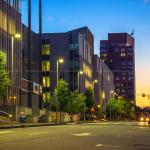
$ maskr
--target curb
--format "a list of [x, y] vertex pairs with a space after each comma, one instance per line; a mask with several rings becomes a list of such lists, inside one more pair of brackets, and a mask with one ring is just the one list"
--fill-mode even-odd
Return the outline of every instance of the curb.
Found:
[[24, 124], [20, 125], [8, 126], [1, 126], [0, 129], [10, 129], [23, 128], [29, 128], [36, 127], [49, 126], [56, 126], [66, 125], [68, 124], [64, 123], [59, 124], [61, 123], [55, 124], [56, 123], [52, 124], [49, 123], [45, 124]]

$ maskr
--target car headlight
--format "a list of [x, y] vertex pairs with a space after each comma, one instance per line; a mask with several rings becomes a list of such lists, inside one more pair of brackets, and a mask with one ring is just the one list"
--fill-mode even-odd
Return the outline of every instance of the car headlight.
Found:
[[139, 119], [142, 121], [144, 121], [144, 118]]
[[146, 118], [147, 123], [149, 120], [150, 122], [150, 119], [148, 118]]

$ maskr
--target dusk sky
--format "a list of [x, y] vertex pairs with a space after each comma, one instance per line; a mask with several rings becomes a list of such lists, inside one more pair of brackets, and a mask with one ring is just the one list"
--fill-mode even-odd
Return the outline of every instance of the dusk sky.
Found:
[[[43, 32], [65, 32], [72, 29], [77, 28], [84, 26], [88, 26], [92, 32], [95, 38], [95, 53], [99, 54], [99, 41], [107, 38], [107, 33], [112, 32], [126, 32], [131, 33], [134, 28], [135, 33], [136, 47], [136, 72], [137, 100], [137, 104], [142, 106], [146, 106], [146, 105], [150, 106], [150, 100], [147, 98], [141, 98], [141, 93], [144, 92], [147, 94], [150, 94], [150, 0], [43, 0]], [[33, 18], [32, 25], [32, 29], [38, 33], [38, 0], [32, 0], [32, 20]], [[23, 9], [23, 22], [27, 25], [27, 1], [22, 1]]]

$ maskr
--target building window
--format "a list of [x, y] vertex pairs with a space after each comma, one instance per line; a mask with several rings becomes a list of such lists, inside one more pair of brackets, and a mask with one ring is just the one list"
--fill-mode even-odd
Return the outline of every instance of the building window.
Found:
[[125, 57], [127, 55], [125, 53], [121, 53], [121, 57]]
[[50, 45], [48, 44], [44, 44], [46, 45], [42, 45], [42, 55], [50, 55]]
[[43, 87], [50, 87], [50, 77], [43, 77], [42, 82], [43, 83]]
[[42, 71], [50, 71], [50, 62], [48, 61], [42, 61]]
[[46, 93], [43, 93], [43, 101], [46, 102], [50, 101], [51, 95], [50, 97], [50, 92]]
[[110, 81], [110, 75], [108, 75], [108, 81]]

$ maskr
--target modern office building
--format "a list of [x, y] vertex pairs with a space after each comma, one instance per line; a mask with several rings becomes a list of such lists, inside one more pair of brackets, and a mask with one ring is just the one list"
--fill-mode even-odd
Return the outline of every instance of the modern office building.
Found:
[[[42, 36], [42, 67], [43, 75], [42, 73], [43, 85], [43, 97], [45, 100], [46, 94], [48, 98], [49, 96], [49, 92], [53, 93], [55, 86], [56, 88], [57, 78], [57, 69], [58, 73], [59, 79], [63, 79], [67, 81], [69, 85], [69, 87], [72, 91], [77, 89], [79, 88], [81, 92], [84, 92], [85, 90], [88, 86], [93, 87], [93, 75], [92, 70], [93, 72], [92, 61], [92, 57], [94, 53], [94, 39], [92, 34], [88, 28], [87, 27], [83, 27], [83, 28], [76, 29], [68, 32], [62, 33], [43, 33]], [[61, 59], [65, 60], [64, 61], [62, 65], [59, 61], [57, 66], [57, 62], [60, 58]], [[80, 73], [82, 72], [83, 74]]]
[[[22, 36], [23, 34], [22, 43], [22, 81], [21, 100], [21, 106], [24, 107], [32, 109], [32, 114], [36, 114], [33, 112], [38, 112], [38, 111], [40, 107], [39, 97], [41, 93], [40, 89], [39, 78], [39, 45], [37, 44], [39, 39], [39, 34], [37, 34], [32, 31], [31, 32], [31, 48], [29, 51], [28, 46], [28, 27], [27, 27], [24, 25], [22, 25]], [[29, 77], [30, 75], [30, 79]], [[32, 96], [29, 96], [30, 95]]]
[[115, 90], [118, 95], [126, 98], [132, 101], [136, 100], [135, 99], [135, 42], [134, 37], [130, 35], [127, 33], [109, 33], [108, 36], [108, 40], [101, 40], [100, 43], [100, 56], [103, 62], [105, 62], [108, 66], [113, 72], [114, 74], [114, 78]]
[[9, 73], [10, 77], [10, 78], [13, 82], [11, 87], [8, 90], [7, 95], [1, 103], [1, 105], [4, 109], [6, 105], [7, 106], [12, 105], [10, 104], [13, 100], [13, 104], [17, 106], [20, 105], [20, 98], [21, 80], [22, 61], [21, 60], [22, 52], [21, 50], [22, 44], [21, 40], [18, 39], [17, 40], [15, 35], [18, 33], [21, 34], [21, 27], [22, 29], [21, 20], [20, 5], [20, 1], [18, 0], [13, 1], [7, 0], [0, 0], [0, 50], [6, 52], [6, 57], [7, 65], [6, 67]]
[[95, 103], [96, 107], [98, 105], [102, 106], [103, 110], [104, 112], [106, 108], [106, 106], [108, 101], [110, 100], [112, 91], [114, 92], [114, 78], [113, 73], [104, 62], [103, 63], [99, 56], [95, 54], [94, 56], [93, 54], [93, 74], [94, 94]]

